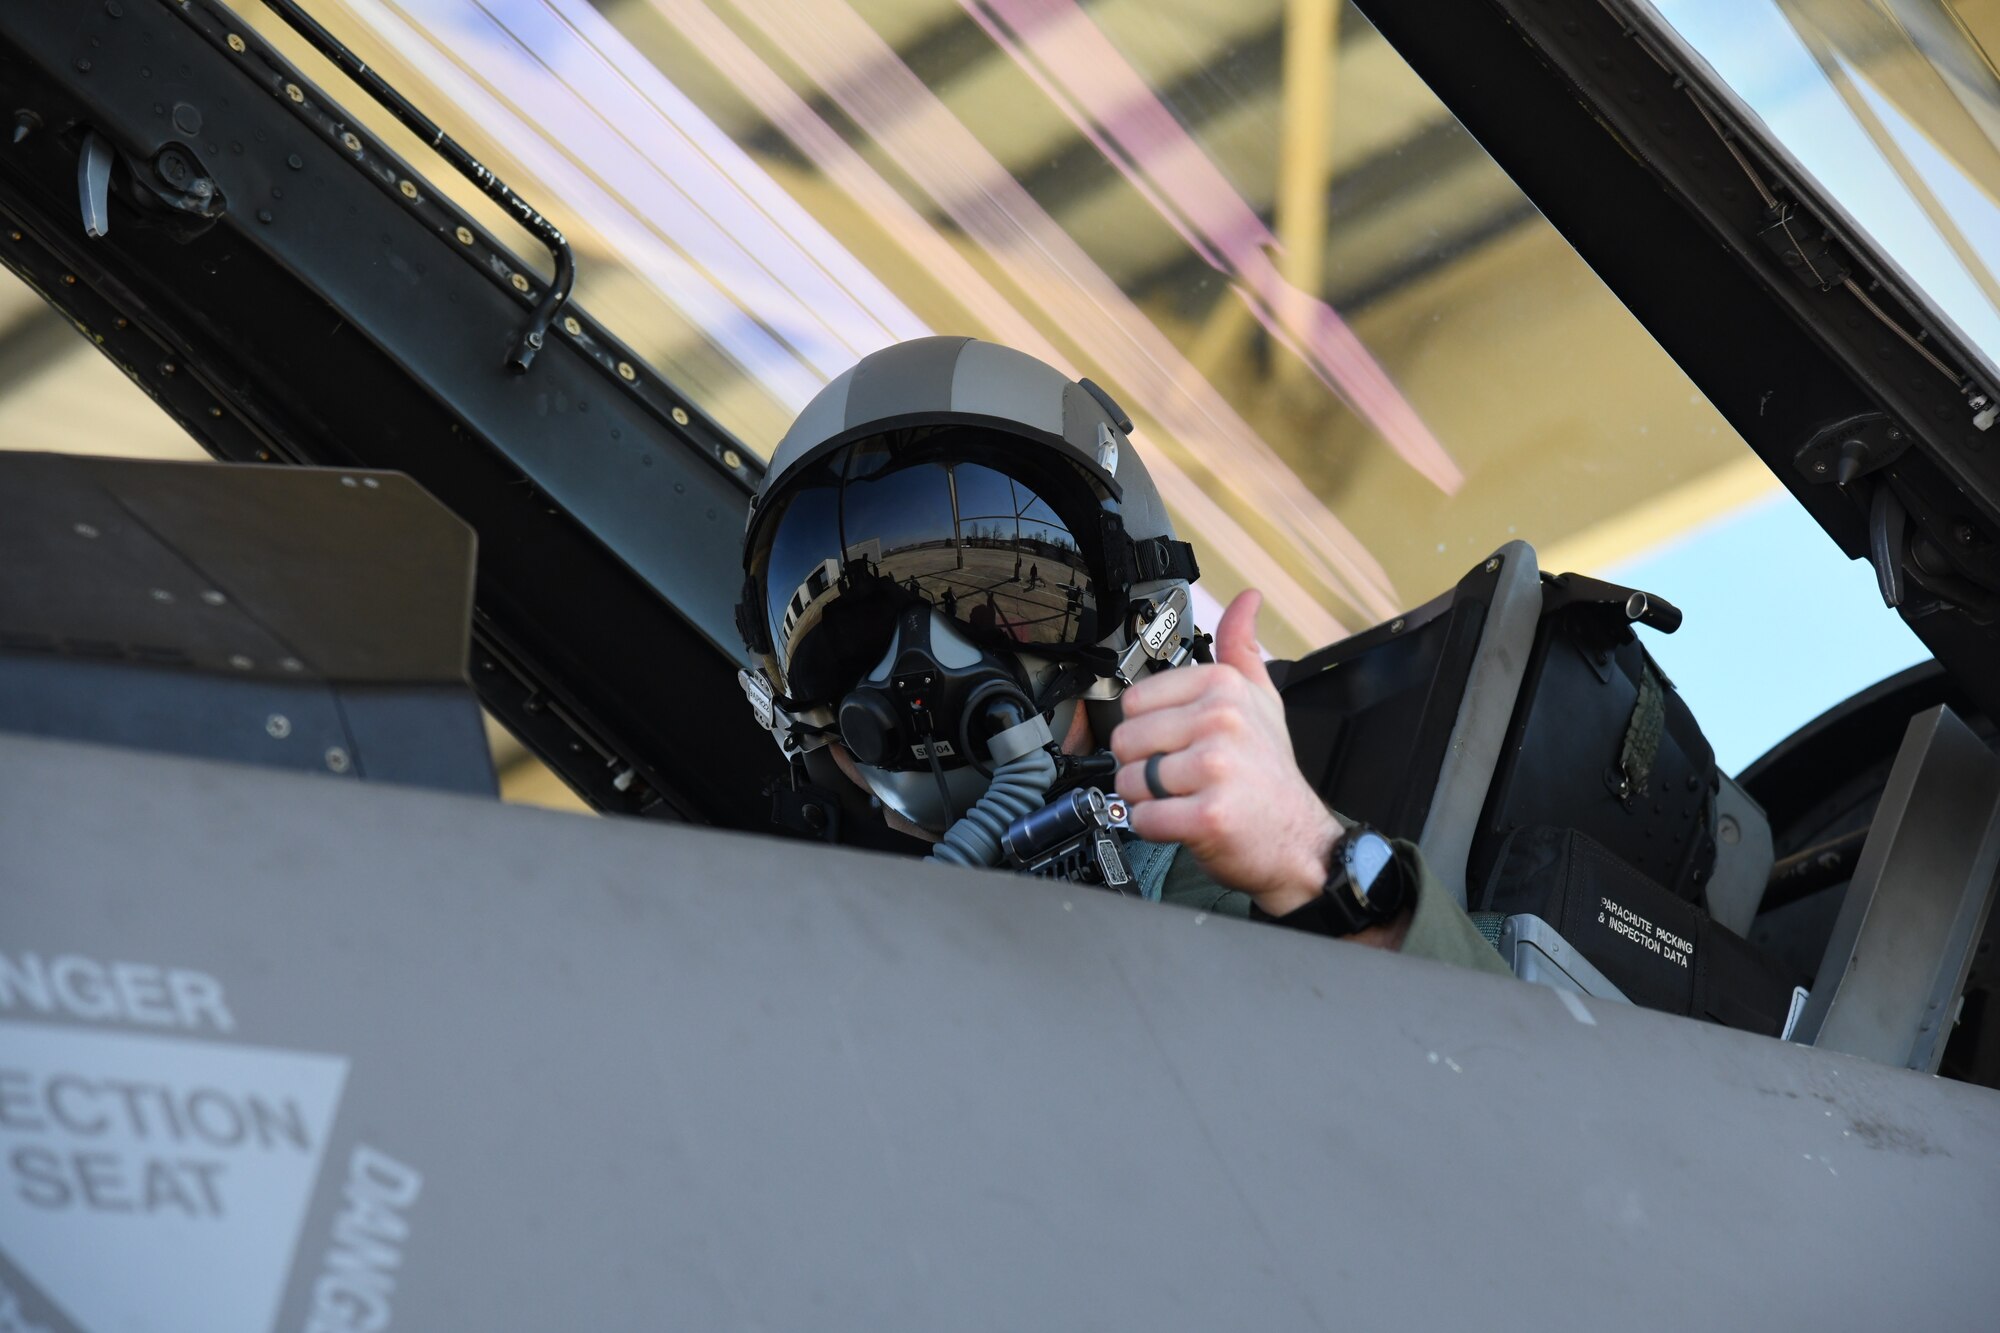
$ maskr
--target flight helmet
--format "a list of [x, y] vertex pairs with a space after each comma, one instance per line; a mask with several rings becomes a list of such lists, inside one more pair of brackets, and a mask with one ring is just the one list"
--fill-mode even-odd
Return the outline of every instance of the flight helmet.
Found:
[[1045, 720], [1024, 734], [1060, 737], [1081, 700], [1107, 705], [1138, 674], [1207, 654], [1189, 611], [1189, 584], [1199, 576], [1192, 549], [1176, 539], [1162, 500], [1128, 440], [1132, 421], [1102, 389], [1015, 350], [965, 337], [928, 337], [869, 354], [813, 397], [778, 445], [747, 522], [738, 626], [757, 665], [740, 678], [760, 720], [790, 756], [808, 756], [834, 739], [843, 740], [878, 798], [914, 823], [937, 832], [978, 798], [996, 761], [995, 735], [1009, 733], [1002, 751], [1019, 747], [1023, 721]]

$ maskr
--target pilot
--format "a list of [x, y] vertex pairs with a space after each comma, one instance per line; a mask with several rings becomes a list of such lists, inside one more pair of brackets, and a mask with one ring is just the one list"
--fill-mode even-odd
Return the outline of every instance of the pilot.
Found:
[[745, 530], [746, 580], [737, 622], [759, 666], [742, 677], [758, 716], [814, 787], [866, 794], [867, 810], [943, 862], [997, 867], [1004, 830], [1084, 774], [1111, 783], [1130, 806], [1129, 872], [1141, 897], [1243, 916], [1504, 974], [1506, 965], [1414, 850], [1329, 812], [1296, 765], [1282, 704], [1256, 645], [1257, 592], [1245, 591], [1224, 612], [1211, 647], [1189, 616], [1189, 585], [1199, 576], [1193, 549], [1175, 538], [1165, 507], [1127, 438], [1132, 423], [1104, 391], [1019, 352], [968, 338], [933, 336], [870, 354], [814, 396], [777, 447]]

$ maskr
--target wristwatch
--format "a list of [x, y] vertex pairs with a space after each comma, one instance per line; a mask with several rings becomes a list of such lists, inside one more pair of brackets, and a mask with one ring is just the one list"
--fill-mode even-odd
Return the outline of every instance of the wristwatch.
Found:
[[1300, 930], [1338, 937], [1393, 920], [1410, 901], [1409, 885], [1390, 840], [1364, 825], [1351, 828], [1335, 847], [1331, 869], [1320, 895], [1288, 913], [1274, 917], [1253, 906], [1253, 917]]

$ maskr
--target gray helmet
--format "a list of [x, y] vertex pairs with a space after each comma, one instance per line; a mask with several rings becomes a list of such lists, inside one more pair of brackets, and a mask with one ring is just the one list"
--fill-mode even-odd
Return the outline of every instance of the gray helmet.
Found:
[[858, 684], [892, 673], [895, 645], [912, 637], [934, 640], [941, 662], [984, 655], [964, 689], [996, 690], [995, 672], [1012, 671], [1036, 714], [1072, 698], [1110, 699], [1138, 673], [1206, 652], [1188, 612], [1189, 584], [1199, 575], [1191, 548], [1176, 539], [1164, 505], [1128, 439], [1131, 421], [1103, 390], [1011, 349], [963, 337], [929, 337], [872, 353], [816, 394], [778, 445], [747, 524], [739, 628], [759, 667], [742, 678], [761, 720], [793, 754], [860, 726], [849, 744], [864, 765], [935, 764], [939, 751], [924, 743], [876, 744], [875, 730], [935, 725], [950, 767], [981, 767], [980, 740], [952, 731], [951, 666], [941, 666], [934, 699], [843, 707]]

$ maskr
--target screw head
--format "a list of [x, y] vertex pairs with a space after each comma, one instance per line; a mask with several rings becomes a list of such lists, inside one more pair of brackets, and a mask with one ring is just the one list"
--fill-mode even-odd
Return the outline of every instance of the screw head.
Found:
[[344, 132], [341, 137], [343, 145], [351, 152], [358, 153], [363, 149], [361, 142], [356, 135], [351, 132]]
[[235, 53], [243, 53], [246, 49], [246, 44], [241, 36], [231, 32], [226, 39], [228, 47]]
[[245, 654], [232, 654], [228, 660], [230, 667], [239, 670], [251, 670], [254, 666], [254, 661]]
[[741, 468], [743, 460], [737, 450], [731, 449], [725, 449], [722, 456], [722, 461], [727, 468], [734, 470]]
[[223, 605], [226, 601], [225, 595], [218, 590], [211, 589], [201, 592], [200, 598], [206, 605], [217, 606]]
[[690, 421], [690, 416], [683, 407], [675, 406], [671, 412], [672, 418], [677, 425], [686, 426]]
[[566, 316], [563, 321], [563, 326], [566, 332], [572, 336], [580, 336], [582, 332], [580, 322], [572, 316]]
[[86, 522], [78, 522], [73, 525], [73, 531], [80, 537], [87, 539], [94, 539], [100, 535], [99, 529], [93, 525]]
[[350, 759], [348, 753], [341, 747], [335, 746], [326, 750], [324, 756], [325, 765], [332, 773], [345, 773], [350, 768]]
[[621, 377], [627, 381], [636, 381], [636, 371], [629, 362], [620, 361], [617, 368]]
[[280, 660], [279, 664], [282, 670], [291, 673], [303, 671], [304, 665], [299, 659], [292, 657], [287, 657]]
[[304, 99], [304, 94], [301, 88], [295, 83], [286, 83], [285, 89], [287, 97], [294, 103], [302, 103]]
[[172, 604], [175, 600], [174, 594], [169, 590], [162, 588], [152, 588], [149, 595], [153, 601], [164, 604]]
[[265, 726], [268, 735], [275, 739], [283, 740], [291, 734], [292, 727], [286, 715], [274, 713], [268, 717]]
[[470, 245], [474, 239], [474, 235], [468, 227], [461, 225], [456, 228], [455, 235], [457, 240], [462, 244]]
[[1404, 617], [1399, 617], [1390, 624], [1390, 630], [1392, 634], [1399, 633], [1405, 628], [1406, 621]]
[[1484, 571], [1490, 574], [1495, 572], [1500, 568], [1501, 562], [1497, 556], [1489, 559], [1484, 566]]
[[1813, 471], [1817, 474], [1824, 474], [1828, 469], [1827, 463], [1822, 460], [1816, 461], [1813, 465]]
[[414, 200], [418, 194], [417, 188], [413, 182], [407, 179], [402, 179], [399, 183], [399, 191], [406, 198]]

